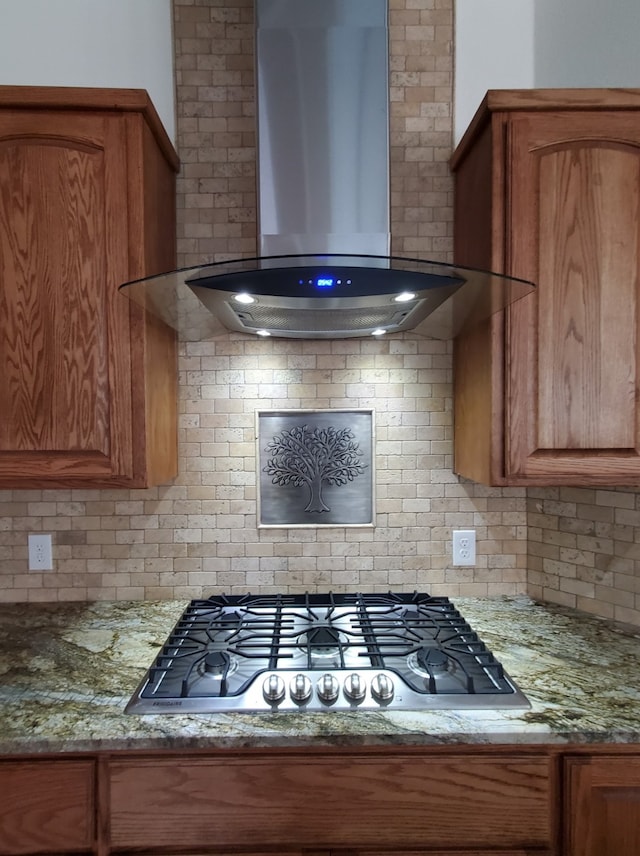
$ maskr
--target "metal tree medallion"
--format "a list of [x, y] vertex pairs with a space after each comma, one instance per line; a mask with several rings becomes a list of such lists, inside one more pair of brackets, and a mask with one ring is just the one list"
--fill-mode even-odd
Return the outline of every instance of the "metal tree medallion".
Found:
[[373, 410], [300, 411], [270, 411], [257, 413], [258, 511], [258, 526], [292, 527], [311, 526], [373, 526]]

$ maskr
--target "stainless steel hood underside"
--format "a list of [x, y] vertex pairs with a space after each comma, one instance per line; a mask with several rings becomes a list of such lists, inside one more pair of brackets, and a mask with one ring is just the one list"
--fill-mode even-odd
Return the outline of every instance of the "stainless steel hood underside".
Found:
[[472, 271], [420, 258], [390, 257], [388, 0], [255, 0], [259, 257], [207, 264], [123, 286], [123, 293], [177, 329], [184, 340], [208, 338], [232, 332], [294, 338], [343, 338], [408, 332], [447, 339], [531, 291], [531, 286], [489, 273]]

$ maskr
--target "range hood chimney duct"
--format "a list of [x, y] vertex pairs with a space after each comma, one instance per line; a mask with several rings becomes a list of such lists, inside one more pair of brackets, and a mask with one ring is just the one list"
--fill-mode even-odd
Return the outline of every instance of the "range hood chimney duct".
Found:
[[419, 258], [390, 257], [388, 0], [255, 0], [258, 149], [259, 257], [207, 264], [120, 286], [126, 295], [178, 330], [184, 340], [211, 338], [231, 331], [292, 338], [344, 338], [412, 331], [417, 335], [448, 339], [533, 290], [530, 283]]
[[389, 158], [389, 82], [387, 0], [256, 0], [256, 47], [260, 255], [309, 254], [390, 255]]

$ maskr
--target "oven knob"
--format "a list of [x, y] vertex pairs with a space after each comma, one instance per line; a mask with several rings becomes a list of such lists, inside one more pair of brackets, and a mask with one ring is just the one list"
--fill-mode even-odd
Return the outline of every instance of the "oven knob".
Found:
[[372, 680], [371, 685], [371, 692], [375, 699], [380, 703], [388, 702], [393, 698], [394, 692], [394, 687], [393, 682], [389, 677], [382, 673], [378, 673]]
[[271, 704], [277, 704], [281, 702], [285, 695], [285, 685], [283, 679], [279, 676], [275, 674], [272, 674], [266, 678], [263, 684], [263, 693], [265, 700]]
[[293, 677], [290, 683], [290, 693], [291, 697], [295, 702], [300, 704], [308, 701], [312, 693], [312, 684], [309, 678], [303, 674], [299, 673]]
[[348, 700], [358, 703], [364, 699], [366, 694], [366, 685], [358, 673], [351, 673], [346, 677], [344, 685], [344, 693]]
[[339, 682], [332, 674], [326, 673], [317, 681], [317, 693], [319, 698], [324, 702], [328, 704], [332, 703], [337, 699], [339, 692]]

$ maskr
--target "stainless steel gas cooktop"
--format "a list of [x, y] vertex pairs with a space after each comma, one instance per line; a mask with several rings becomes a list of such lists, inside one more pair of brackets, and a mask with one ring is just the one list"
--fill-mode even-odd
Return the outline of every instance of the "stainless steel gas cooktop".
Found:
[[190, 602], [125, 709], [130, 714], [246, 712], [299, 712], [375, 710], [413, 710], [529, 708], [529, 702], [448, 598], [430, 596], [424, 593], [328, 594], [215, 596]]

